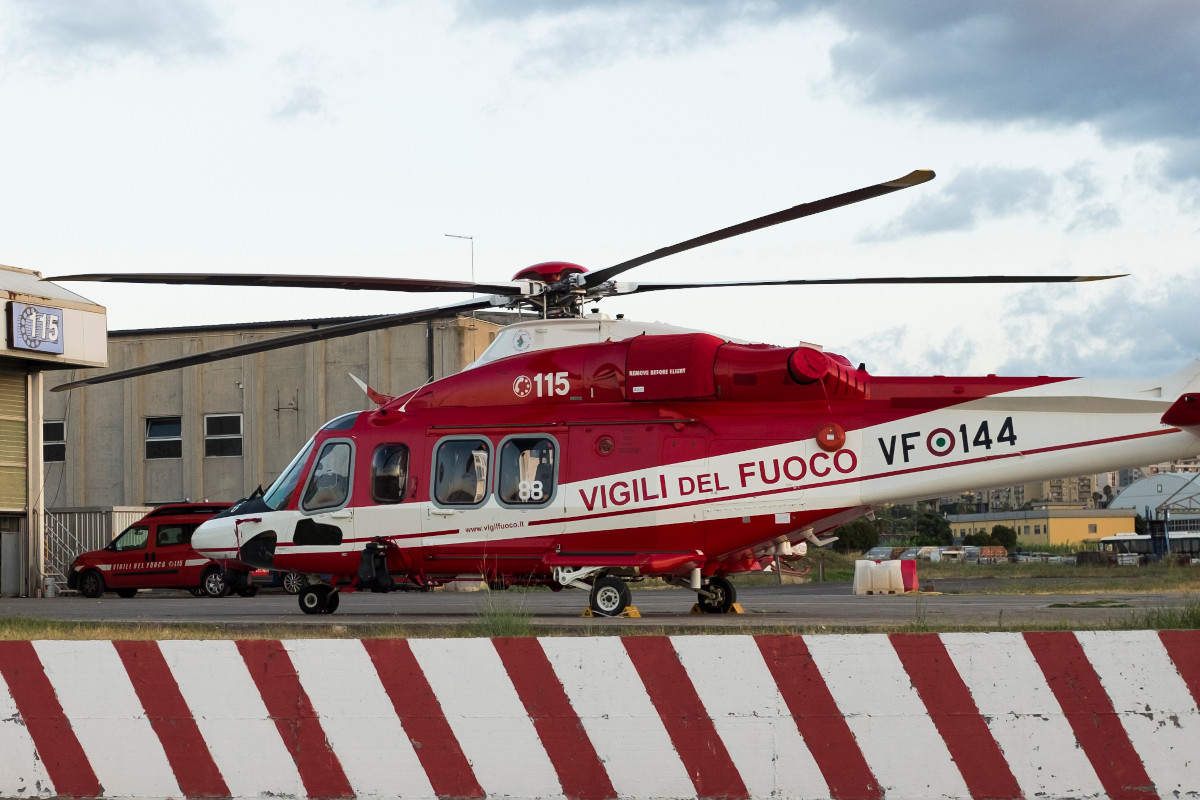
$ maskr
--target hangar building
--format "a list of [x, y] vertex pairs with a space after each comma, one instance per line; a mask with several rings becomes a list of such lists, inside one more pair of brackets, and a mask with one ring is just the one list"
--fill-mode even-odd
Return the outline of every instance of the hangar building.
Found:
[[43, 573], [45, 496], [43, 490], [43, 372], [68, 368], [103, 367], [106, 362], [106, 309], [56, 284], [40, 280], [41, 273], [0, 265], [0, 288], [3, 292], [6, 335], [0, 350], [0, 595], [35, 595], [41, 592]]
[[1110, 503], [1109, 508], [1129, 509], [1149, 519], [1160, 519], [1169, 514], [1169, 530], [1174, 531], [1189, 531], [1200, 530], [1200, 473], [1178, 473], [1163, 472], [1143, 477], [1123, 489]]

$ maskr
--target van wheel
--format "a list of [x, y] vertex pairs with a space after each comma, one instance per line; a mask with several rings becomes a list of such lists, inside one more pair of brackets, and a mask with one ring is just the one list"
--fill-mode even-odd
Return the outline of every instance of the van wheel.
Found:
[[200, 589], [205, 596], [210, 597], [220, 597], [227, 593], [227, 586], [223, 570], [219, 567], [213, 566], [207, 569], [202, 576]]
[[294, 571], [289, 571], [284, 573], [281, 579], [281, 585], [285, 592], [292, 595], [298, 594], [307, 584], [307, 576], [302, 573]]
[[122, 588], [116, 590], [116, 594], [121, 598], [133, 598], [139, 590], [135, 588]]
[[95, 570], [89, 570], [81, 574], [79, 581], [79, 591], [84, 597], [91, 598], [97, 598], [101, 597], [105, 590], [105, 583], [101, 574]]

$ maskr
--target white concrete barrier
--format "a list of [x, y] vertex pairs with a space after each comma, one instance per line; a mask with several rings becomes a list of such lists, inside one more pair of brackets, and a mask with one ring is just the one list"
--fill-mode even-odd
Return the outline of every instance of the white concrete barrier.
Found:
[[66, 641], [0, 642], [0, 797], [167, 797], [862, 798], [1200, 797], [1200, 711], [1200, 632], [1035, 633], [494, 639], [84, 642]]

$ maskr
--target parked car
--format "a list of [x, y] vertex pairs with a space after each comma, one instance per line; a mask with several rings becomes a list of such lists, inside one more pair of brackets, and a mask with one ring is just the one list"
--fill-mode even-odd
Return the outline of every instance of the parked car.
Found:
[[295, 571], [279, 571], [260, 569], [251, 573], [251, 579], [254, 585], [276, 588], [281, 588], [288, 594], [297, 595], [308, 584], [309, 579], [306, 574]]
[[[142, 588], [176, 588], [190, 590], [193, 594], [217, 597], [227, 593], [224, 571], [221, 566], [197, 553], [190, 544], [192, 534], [200, 524], [229, 507], [230, 503], [181, 503], [165, 505], [155, 509], [121, 533], [103, 549], [81, 553], [70, 567], [67, 577], [68, 588], [77, 590], [86, 597], [95, 598], [109, 590], [124, 598], [132, 597]], [[252, 596], [258, 587], [250, 586], [234, 590], [244, 596]]]

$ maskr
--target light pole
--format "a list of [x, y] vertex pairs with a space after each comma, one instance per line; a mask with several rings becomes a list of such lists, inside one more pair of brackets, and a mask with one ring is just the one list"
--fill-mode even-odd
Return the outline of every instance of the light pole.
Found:
[[[475, 284], [474, 265], [474, 240], [473, 236], [468, 235], [446, 234], [444, 235], [449, 238], [464, 239], [470, 241], [471, 263], [471, 283]], [[471, 313], [472, 322], [471, 327], [472, 331], [476, 329], [475, 321], [476, 319], [476, 313], [474, 308]], [[476, 355], [475, 350], [475, 336], [473, 332], [471, 338], [473, 356]], [[472, 299], [476, 293], [472, 290]]]
[[[470, 241], [471, 255], [471, 282], [475, 283], [474, 266], [474, 241], [473, 236], [466, 235], [446, 234], [444, 235], [449, 238], [464, 239]], [[471, 294], [474, 298], [474, 293]]]

